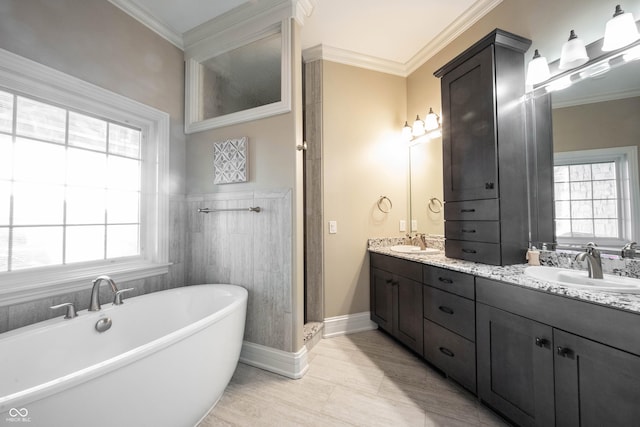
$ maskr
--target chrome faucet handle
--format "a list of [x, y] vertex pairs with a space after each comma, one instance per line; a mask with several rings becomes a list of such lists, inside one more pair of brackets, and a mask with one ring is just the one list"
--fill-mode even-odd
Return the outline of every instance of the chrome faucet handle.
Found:
[[119, 290], [115, 292], [113, 301], [113, 305], [120, 305], [124, 303], [122, 296], [124, 293], [129, 292], [135, 290], [135, 288], [128, 288], [120, 290]]
[[64, 307], [66, 307], [66, 313], [64, 318], [66, 319], [70, 319], [74, 318], [78, 316], [76, 310], [74, 303], [68, 302], [70, 303], [64, 303], [56, 305], [50, 307], [50, 309], [58, 309]]
[[626, 244], [622, 247], [621, 253], [621, 257], [624, 258], [628, 258], [633, 259], [635, 256], [637, 242], [630, 242]]

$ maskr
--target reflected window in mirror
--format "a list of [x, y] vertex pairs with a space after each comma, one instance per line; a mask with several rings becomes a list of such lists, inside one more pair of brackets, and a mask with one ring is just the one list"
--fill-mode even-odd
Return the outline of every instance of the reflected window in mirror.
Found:
[[638, 182], [629, 177], [638, 177], [637, 146], [555, 153], [554, 158], [554, 188], [555, 222], [557, 241], [560, 245], [571, 244], [583, 245], [597, 239], [601, 244], [618, 246], [630, 241], [634, 234], [633, 225], [638, 214], [637, 209], [632, 200], [638, 196]]

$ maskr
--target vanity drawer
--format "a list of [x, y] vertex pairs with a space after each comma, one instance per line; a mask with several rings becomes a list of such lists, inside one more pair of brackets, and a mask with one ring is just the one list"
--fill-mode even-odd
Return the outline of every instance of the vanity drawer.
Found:
[[420, 282], [422, 281], [422, 264], [417, 262], [396, 258], [394, 257], [376, 253], [370, 253], [370, 261], [371, 267], [382, 270]]
[[480, 221], [499, 221], [499, 199], [485, 199], [483, 200], [475, 200], [455, 202], [446, 202], [444, 208], [444, 217], [445, 221], [451, 220]]
[[424, 355], [427, 360], [443, 371], [449, 376], [474, 393], [476, 389], [476, 368], [475, 345], [474, 343], [426, 319], [424, 321]]
[[500, 223], [497, 221], [452, 221], [450, 220], [445, 222], [445, 234], [448, 238], [458, 240], [472, 241], [492, 243], [499, 243], [500, 239]]
[[475, 341], [475, 305], [473, 301], [429, 286], [424, 286], [423, 291], [423, 303], [424, 317], [464, 337], [471, 341]]
[[451, 293], [459, 295], [473, 300], [475, 298], [474, 281], [474, 277], [468, 274], [432, 266], [424, 266], [423, 274], [424, 276], [424, 283], [433, 287], [441, 289]]
[[447, 239], [445, 242], [445, 256], [447, 257], [494, 265], [501, 265], [500, 244]]

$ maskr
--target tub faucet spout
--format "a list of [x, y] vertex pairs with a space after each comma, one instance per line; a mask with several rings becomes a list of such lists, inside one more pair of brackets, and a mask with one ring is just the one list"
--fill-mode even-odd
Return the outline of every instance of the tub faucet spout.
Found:
[[108, 276], [103, 275], [98, 277], [92, 281], [92, 288], [89, 311], [99, 311], [101, 308], [99, 294], [99, 288], [102, 281], [106, 281], [110, 286], [113, 293], [115, 294], [119, 291], [114, 281]]

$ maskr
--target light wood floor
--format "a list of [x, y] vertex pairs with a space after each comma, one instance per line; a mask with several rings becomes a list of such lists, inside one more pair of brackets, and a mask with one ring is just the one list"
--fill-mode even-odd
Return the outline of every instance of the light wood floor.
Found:
[[507, 426], [502, 420], [478, 403], [475, 397], [451, 381], [445, 378], [381, 331], [370, 331], [321, 340], [310, 352], [310, 368], [301, 380], [292, 380], [243, 364], [239, 365], [226, 391], [218, 404], [198, 427], [229, 426], [411, 426], [427, 427], [438, 426]]

